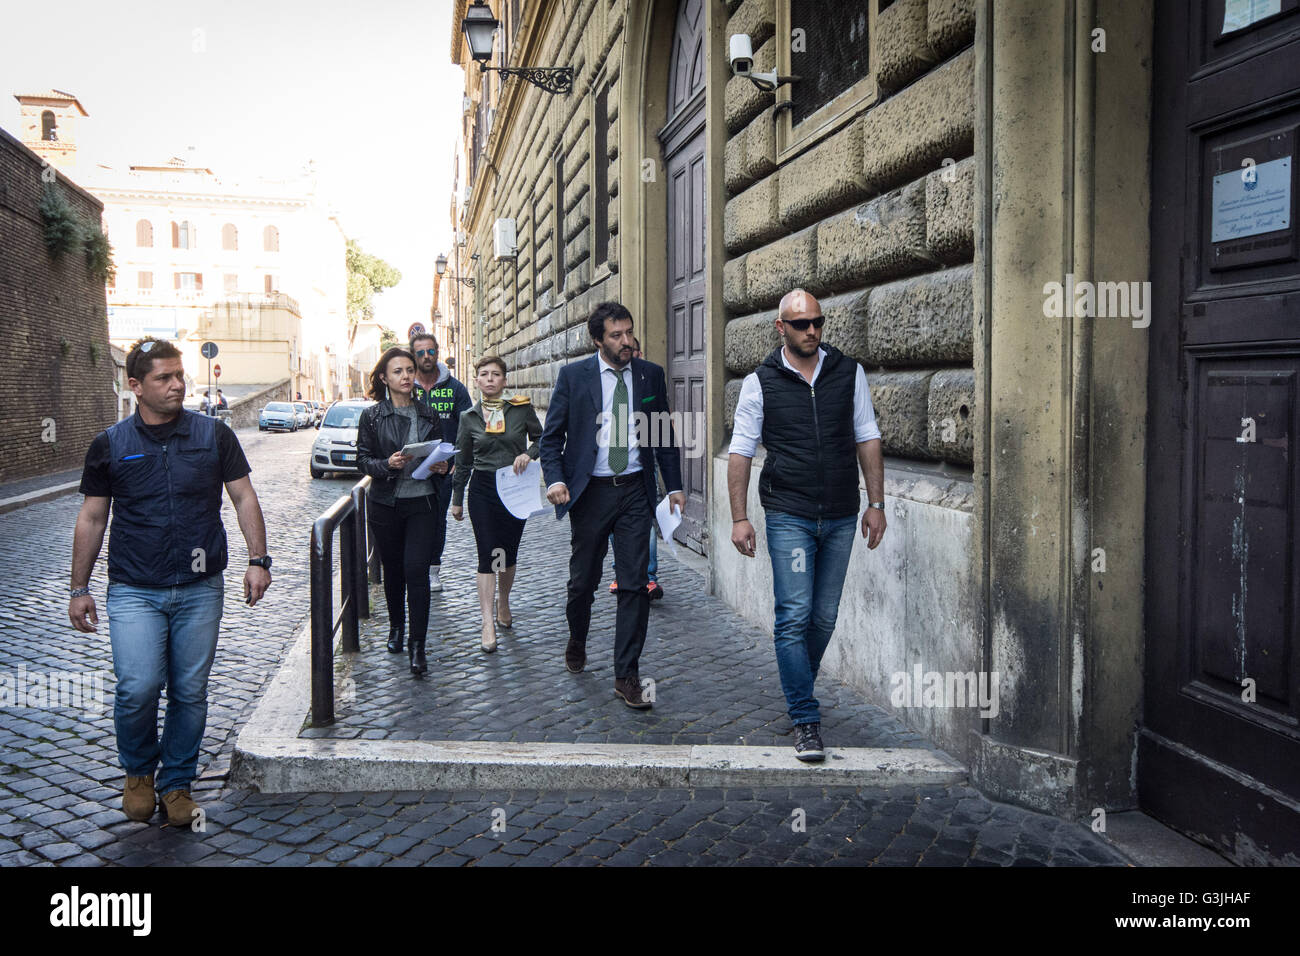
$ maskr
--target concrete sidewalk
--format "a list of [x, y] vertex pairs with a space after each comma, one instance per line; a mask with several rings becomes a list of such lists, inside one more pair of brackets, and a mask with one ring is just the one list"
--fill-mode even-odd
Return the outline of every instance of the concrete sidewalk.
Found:
[[911, 786], [964, 782], [966, 770], [887, 712], [866, 702], [829, 676], [818, 682], [828, 760], [811, 766], [797, 761], [770, 638], [706, 592], [703, 576], [663, 553], [658, 576], [667, 597], [653, 603], [640, 676], [653, 682], [654, 709], [634, 712], [613, 694], [612, 647], [616, 600], [603, 584], [596, 596], [585, 672], [573, 676], [562, 665], [567, 632], [563, 603], [568, 561], [568, 524], [541, 515], [527, 524], [512, 601], [514, 628], [500, 629], [497, 653], [482, 653], [470, 524], [452, 522], [442, 572], [444, 591], [435, 593], [427, 645], [430, 673], [421, 680], [409, 674], [407, 657], [385, 652], [388, 622], [382, 586], [371, 587], [372, 617], [362, 620], [361, 653], [336, 655], [336, 721], [328, 727], [304, 727], [309, 714], [309, 636], [305, 631], [237, 743], [233, 767], [235, 784], [271, 792], [492, 788], [750, 786]]

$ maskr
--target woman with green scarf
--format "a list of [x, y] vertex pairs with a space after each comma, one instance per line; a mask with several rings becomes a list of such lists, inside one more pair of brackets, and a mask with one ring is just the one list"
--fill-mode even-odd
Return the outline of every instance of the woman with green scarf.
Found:
[[539, 456], [538, 440], [543, 428], [527, 397], [518, 396], [503, 401], [507, 369], [503, 359], [489, 354], [475, 364], [475, 382], [483, 398], [474, 407], [462, 413], [458, 429], [456, 467], [453, 475], [451, 516], [462, 521], [465, 486], [469, 484], [469, 510], [478, 552], [477, 582], [482, 618], [481, 648], [488, 654], [496, 650], [496, 627], [511, 628], [513, 621], [508, 597], [515, 577], [517, 553], [525, 523], [506, 508], [497, 494], [495, 472], [509, 465], [519, 475]]

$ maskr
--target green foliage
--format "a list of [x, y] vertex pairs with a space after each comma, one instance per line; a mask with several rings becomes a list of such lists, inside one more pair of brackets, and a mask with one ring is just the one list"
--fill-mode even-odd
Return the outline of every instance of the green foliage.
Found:
[[60, 337], [59, 342], [60, 355], [65, 358], [70, 354], [71, 346], [66, 337]]
[[365, 253], [354, 240], [348, 240], [346, 246], [346, 264], [348, 273], [347, 294], [347, 310], [349, 322], [353, 324], [373, 318], [373, 296], [387, 288], [393, 287], [401, 281], [401, 272], [378, 257]]
[[385, 351], [390, 348], [403, 345], [397, 338], [396, 334], [391, 330], [387, 328], [383, 328], [381, 332], [381, 336], [379, 345], [381, 352]]
[[46, 184], [39, 208], [44, 230], [44, 238], [48, 253], [56, 259], [74, 250], [81, 242], [81, 230], [77, 217], [54, 184]]
[[92, 365], [97, 365], [100, 352], [98, 344], [92, 341], [89, 345], [89, 352]]
[[88, 266], [91, 274], [102, 282], [106, 282], [115, 275], [116, 271], [112, 256], [112, 247], [104, 230], [98, 225], [89, 225], [84, 228], [82, 237]]
[[100, 281], [105, 282], [115, 274], [111, 245], [105, 232], [98, 223], [83, 225], [54, 183], [47, 183], [39, 206], [47, 250], [56, 260], [80, 247], [84, 250], [89, 272]]

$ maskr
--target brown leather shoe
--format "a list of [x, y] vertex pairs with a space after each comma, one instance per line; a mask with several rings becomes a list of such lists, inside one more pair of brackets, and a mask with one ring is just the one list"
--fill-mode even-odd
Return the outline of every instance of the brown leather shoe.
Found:
[[157, 799], [154, 788], [154, 775], [145, 776], [127, 776], [124, 787], [122, 809], [127, 818], [136, 821], [147, 821], [152, 817], [157, 806]]
[[579, 643], [570, 637], [565, 653], [565, 662], [566, 670], [575, 674], [583, 671], [586, 661], [585, 643]]
[[198, 806], [192, 799], [189, 791], [178, 789], [169, 792], [162, 797], [162, 803], [167, 815], [169, 825], [189, 828], [201, 812]]
[[615, 692], [618, 697], [622, 698], [628, 707], [635, 709], [648, 709], [652, 707], [651, 702], [643, 698], [640, 681], [637, 677], [630, 678], [615, 678]]

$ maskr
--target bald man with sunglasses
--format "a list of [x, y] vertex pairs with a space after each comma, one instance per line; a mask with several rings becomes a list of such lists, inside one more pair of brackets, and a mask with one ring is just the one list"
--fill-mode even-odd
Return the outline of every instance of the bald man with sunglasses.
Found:
[[861, 532], [871, 550], [878, 546], [885, 532], [882, 444], [864, 371], [857, 362], [821, 341], [824, 319], [818, 300], [800, 288], [782, 298], [774, 325], [782, 343], [743, 382], [735, 414], [728, 469], [733, 545], [746, 557], [754, 557], [756, 536], [747, 512], [751, 461], [761, 440], [767, 456], [758, 481], [774, 584], [774, 641], [781, 681], [795, 733], [795, 757], [805, 763], [824, 760], [819, 703], [812, 693], [820, 663], [833, 632], [860, 509], [858, 470], [865, 481], [869, 506], [861, 518]]

